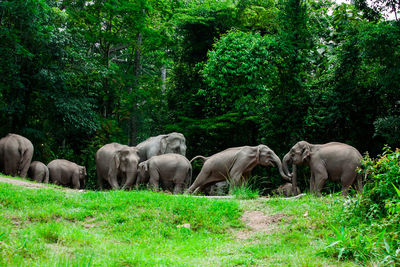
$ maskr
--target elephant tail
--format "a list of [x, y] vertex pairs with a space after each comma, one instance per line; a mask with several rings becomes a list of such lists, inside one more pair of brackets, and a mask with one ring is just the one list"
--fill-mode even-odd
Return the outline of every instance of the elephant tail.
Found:
[[204, 157], [204, 156], [199, 155], [197, 156], [196, 156], [190, 160], [190, 164], [191, 163], [195, 160], [199, 158], [203, 159], [203, 161], [205, 161], [209, 158], [208, 157]]
[[44, 183], [49, 183], [49, 171], [47, 167], [45, 169], [45, 174]]

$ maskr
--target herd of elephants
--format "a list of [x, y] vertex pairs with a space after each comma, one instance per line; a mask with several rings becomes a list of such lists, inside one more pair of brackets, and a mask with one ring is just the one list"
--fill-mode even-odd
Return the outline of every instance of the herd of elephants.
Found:
[[[185, 156], [187, 150], [184, 134], [174, 132], [149, 138], [134, 147], [114, 143], [106, 144], [96, 152], [96, 167], [98, 182], [101, 189], [129, 189], [138, 185], [147, 184], [154, 190], [161, 188], [177, 193], [202, 191], [209, 185], [228, 180], [233, 184], [237, 185], [249, 178], [252, 169], [257, 165], [277, 167], [282, 178], [290, 183], [296, 175], [296, 165], [305, 164], [309, 166], [311, 171], [310, 184], [310, 192], [320, 195], [327, 179], [342, 183], [342, 194], [347, 194], [349, 187], [353, 185], [358, 191], [362, 191], [362, 178], [356, 169], [361, 166], [362, 156], [357, 149], [344, 143], [334, 142], [323, 144], [311, 144], [305, 141], [300, 141], [292, 147], [282, 160], [266, 145], [234, 147], [222, 151], [208, 157], [196, 156], [190, 162]], [[32, 161], [34, 147], [30, 140], [20, 135], [14, 134], [9, 134], [0, 139], [0, 172], [13, 176], [28, 177], [38, 182], [49, 183], [80, 189], [84, 188], [87, 173], [85, 167], [64, 159], [56, 159], [47, 164], [37, 161]], [[191, 162], [197, 159], [202, 159], [204, 163], [199, 174], [191, 185], [192, 175], [192, 169]], [[291, 163], [293, 170], [288, 169]]]

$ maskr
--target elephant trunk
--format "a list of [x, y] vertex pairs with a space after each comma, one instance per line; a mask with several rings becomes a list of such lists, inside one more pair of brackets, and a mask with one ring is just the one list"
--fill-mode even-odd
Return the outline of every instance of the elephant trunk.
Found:
[[136, 182], [137, 175], [137, 171], [135, 170], [130, 171], [126, 172], [126, 181], [122, 188], [122, 190], [129, 189], [133, 186], [132, 185]]
[[284, 157], [282, 161], [282, 165], [283, 171], [285, 174], [285, 175], [290, 177], [291, 176], [290, 172], [288, 168], [288, 164], [291, 164], [292, 162], [290, 155], [290, 152], [288, 152]]
[[284, 173], [282, 166], [282, 163], [280, 159], [277, 155], [276, 155], [273, 156], [274, 161], [277, 166], [279, 170], [279, 172], [281, 176], [284, 180], [291, 181], [291, 178], [287, 175]]
[[292, 193], [295, 197], [298, 194], [297, 189], [297, 167], [293, 162], [292, 167], [292, 172], [293, 170], [292, 177]]

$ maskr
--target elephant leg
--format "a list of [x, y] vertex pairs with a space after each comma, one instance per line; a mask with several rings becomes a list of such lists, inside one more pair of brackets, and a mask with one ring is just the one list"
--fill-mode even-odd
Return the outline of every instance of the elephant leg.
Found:
[[120, 189], [118, 183], [118, 179], [116, 175], [114, 176], [109, 178], [109, 184], [110, 184], [112, 189], [115, 190], [116, 190]]
[[184, 184], [182, 183], [179, 183], [175, 184], [173, 192], [175, 194], [181, 194], [183, 192]]
[[243, 174], [242, 170], [241, 170], [237, 168], [232, 168], [232, 170], [230, 171], [228, 179], [234, 184], [232, 185], [240, 185], [242, 184], [241, 181], [243, 178]]
[[202, 169], [196, 178], [193, 184], [189, 187], [188, 192], [188, 193], [192, 193], [194, 191], [199, 187], [203, 185], [207, 180], [211, 173], [210, 171], [206, 171]]
[[75, 189], [80, 189], [80, 186], [79, 173], [75, 173], [77, 174], [73, 174], [72, 179], [72, 187]]
[[310, 179], [310, 193], [314, 193], [316, 189], [315, 186], [315, 177], [313, 173], [312, 172]]
[[320, 168], [314, 172], [315, 186], [314, 185], [316, 195], [318, 196], [322, 196], [321, 192], [328, 178], [328, 176], [327, 172], [325, 168]]
[[104, 180], [102, 178], [98, 178], [98, 185], [101, 191], [104, 190]]
[[154, 170], [150, 169], [149, 172], [150, 177], [149, 182], [151, 189], [157, 191], [159, 190], [160, 176], [157, 170]]
[[241, 184], [241, 180], [243, 180], [249, 177], [250, 175], [250, 171], [247, 171], [245, 174], [244, 172], [248, 166], [247, 161], [248, 160], [241, 160], [243, 161], [235, 162], [235, 164], [234, 164], [229, 172], [229, 177], [228, 177], [234, 185], [239, 185]]
[[43, 182], [47, 184], [49, 183], [49, 172], [46, 170], [44, 174], [44, 181]]
[[7, 155], [4, 156], [6, 157], [4, 161], [4, 174], [14, 176], [14, 177], [19, 175], [18, 170], [18, 166], [20, 158], [19, 157], [19, 153], [14, 153], [14, 151], [10, 151]]
[[34, 154], [30, 151], [25, 151], [22, 156], [22, 161], [20, 167], [19, 165], [20, 171], [20, 177], [25, 178], [26, 178], [28, 171], [33, 155]]
[[349, 188], [350, 188], [352, 184], [356, 182], [355, 179], [357, 179], [357, 175], [359, 175], [352, 172], [348, 172], [350, 173], [346, 173], [342, 174], [342, 176], [340, 180], [342, 184], [342, 193], [341, 193], [343, 196], [347, 196], [348, 194]]

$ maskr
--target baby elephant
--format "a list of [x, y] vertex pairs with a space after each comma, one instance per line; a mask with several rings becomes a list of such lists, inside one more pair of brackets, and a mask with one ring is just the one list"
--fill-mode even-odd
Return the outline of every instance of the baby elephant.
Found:
[[164, 189], [173, 189], [174, 194], [183, 192], [184, 188], [186, 188], [190, 182], [192, 175], [192, 168], [190, 163], [186, 157], [179, 154], [174, 154], [170, 153], [151, 157], [151, 158], [139, 164], [138, 169], [139, 169], [138, 174], [137, 184], [145, 183], [149, 182], [151, 188], [158, 191], [160, 183]]
[[43, 163], [38, 161], [33, 161], [30, 165], [28, 172], [28, 177], [29, 177], [37, 182], [49, 183], [49, 170], [47, 166]]
[[50, 179], [54, 184], [58, 185], [69, 186], [75, 189], [83, 189], [85, 185], [85, 178], [87, 174], [86, 172], [86, 168], [64, 159], [58, 159], [51, 161], [48, 165], [50, 175]]

